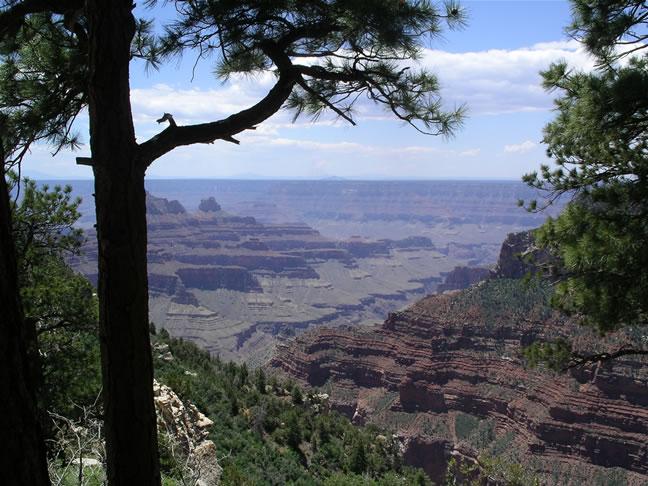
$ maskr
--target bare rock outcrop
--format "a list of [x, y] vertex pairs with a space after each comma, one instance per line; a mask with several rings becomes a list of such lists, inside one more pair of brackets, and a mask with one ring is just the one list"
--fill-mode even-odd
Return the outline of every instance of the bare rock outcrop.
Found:
[[170, 214], [185, 214], [186, 210], [179, 201], [175, 200], [170, 201], [166, 199], [156, 197], [147, 192], [146, 197], [147, 214], [155, 215]]
[[202, 199], [198, 208], [200, 211], [207, 212], [216, 212], [221, 211], [221, 207], [216, 201], [214, 197], [210, 197], [205, 199]]
[[437, 286], [436, 291], [438, 293], [442, 293], [448, 291], [465, 289], [489, 277], [490, 271], [488, 268], [480, 267], [471, 267], [457, 266], [446, 276], [443, 283]]
[[154, 380], [154, 400], [157, 412], [158, 430], [166, 433], [176, 456], [181, 457], [183, 462], [183, 474], [196, 480], [197, 486], [211, 486], [217, 484], [222, 472], [218, 459], [216, 447], [214, 443], [208, 439], [209, 434], [208, 429], [214, 423], [203, 414], [192, 404], [183, 402], [171, 388]]
[[551, 261], [552, 257], [547, 251], [537, 247], [532, 231], [523, 231], [525, 232], [509, 233], [503, 243], [497, 263], [495, 267], [490, 274], [490, 278], [506, 278], [519, 279], [530, 273], [537, 271], [540, 267], [540, 265]]
[[154, 399], [158, 413], [158, 426], [172, 436], [178, 442], [185, 453], [193, 452], [199, 444], [207, 440], [209, 434], [208, 429], [214, 423], [191, 404], [185, 404], [170, 387], [160, 383], [154, 380]]

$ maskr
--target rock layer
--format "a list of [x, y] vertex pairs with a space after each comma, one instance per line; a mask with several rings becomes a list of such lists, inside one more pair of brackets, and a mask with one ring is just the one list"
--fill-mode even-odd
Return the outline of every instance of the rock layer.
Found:
[[[486, 452], [523, 465], [540, 474], [545, 485], [611, 484], [648, 485], [648, 365], [645, 361], [621, 360], [594, 368], [579, 369], [559, 375], [537, 369], [527, 369], [518, 352], [536, 339], [546, 339], [568, 331], [577, 336], [577, 343], [591, 345], [600, 341], [543, 305], [549, 290], [539, 286], [525, 292], [517, 279], [490, 279], [460, 293], [427, 297], [404, 311], [392, 313], [380, 329], [365, 332], [323, 328], [281, 346], [268, 368], [273, 372], [286, 374], [311, 386], [324, 387], [330, 395], [331, 404], [360, 424], [372, 422], [396, 431], [406, 447], [405, 458], [409, 463], [424, 467], [433, 480], [442, 481], [445, 461], [454, 453], [473, 459]], [[627, 336], [610, 336], [608, 346], [618, 346]]]
[[[196, 212], [187, 212], [180, 203], [147, 195], [148, 216], [150, 315], [157, 328], [165, 328], [174, 336], [192, 339], [202, 347], [227, 359], [248, 359], [252, 365], [261, 363], [269, 355], [277, 341], [324, 323], [331, 325], [354, 324], [364, 326], [379, 326], [387, 312], [413, 302], [433, 290], [442, 280], [442, 275], [470, 258], [449, 256], [436, 249], [429, 238], [421, 237], [398, 240], [374, 240], [358, 237], [337, 241], [326, 238], [312, 228], [303, 224], [262, 224], [249, 216], [235, 216], [224, 211], [214, 198], [203, 199]], [[69, 262], [92, 280], [96, 280], [96, 245], [94, 235], [89, 234], [84, 256]]]

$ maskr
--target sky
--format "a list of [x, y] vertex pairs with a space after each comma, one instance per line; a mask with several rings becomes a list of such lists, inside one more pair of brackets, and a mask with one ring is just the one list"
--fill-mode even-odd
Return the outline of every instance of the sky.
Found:
[[[572, 67], [589, 70], [594, 63], [577, 41], [568, 38], [563, 29], [570, 21], [570, 2], [562, 0], [465, 0], [460, 3], [467, 13], [467, 26], [459, 31], [445, 31], [442, 37], [427, 44], [420, 62], [421, 67], [432, 70], [439, 78], [444, 105], [449, 108], [466, 105], [468, 117], [462, 129], [449, 139], [423, 135], [368, 103], [359, 107], [355, 127], [332, 116], [324, 116], [315, 121], [303, 116], [293, 123], [291, 113], [283, 109], [255, 129], [239, 134], [240, 146], [222, 141], [176, 149], [155, 162], [147, 171], [147, 178], [270, 178], [315, 179], [335, 177], [354, 179], [485, 179], [516, 180], [547, 162], [545, 147], [541, 144], [543, 127], [555, 116], [552, 99], [557, 95], [543, 91], [539, 73], [553, 62], [564, 58]], [[201, 61], [194, 70], [195, 57], [188, 54], [183, 59], [169, 63], [159, 71], [148, 72], [138, 63], [131, 64], [131, 101], [138, 142], [146, 141], [165, 127], [154, 122], [166, 112], [171, 113], [179, 125], [218, 120], [248, 107], [263, 97], [272, 86], [272, 74], [253, 79], [237, 78], [225, 84], [211, 75], [213, 61]], [[91, 168], [74, 164], [76, 156], [89, 156], [87, 117], [84, 113], [75, 126], [86, 143], [76, 153], [64, 152], [52, 158], [49, 146], [38, 146], [24, 163], [22, 172], [35, 178], [92, 178]]]

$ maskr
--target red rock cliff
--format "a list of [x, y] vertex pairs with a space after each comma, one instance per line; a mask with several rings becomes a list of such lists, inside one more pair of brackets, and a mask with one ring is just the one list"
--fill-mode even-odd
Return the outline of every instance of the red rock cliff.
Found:
[[[285, 373], [312, 386], [324, 387], [330, 392], [333, 405], [353, 418], [356, 423], [374, 422], [393, 430], [402, 437], [408, 462], [424, 467], [434, 480], [442, 480], [447, 454], [458, 453], [471, 457], [486, 453], [524, 464], [541, 475], [546, 485], [574, 485], [596, 480], [596, 484], [648, 484], [648, 367], [645, 363], [627, 360], [593, 369], [578, 370], [566, 375], [558, 375], [537, 369], [527, 369], [519, 357], [520, 349], [539, 338], [549, 337], [575, 325], [557, 316], [543, 304], [547, 291], [540, 286], [525, 292], [517, 280], [493, 279], [458, 294], [428, 297], [404, 311], [391, 314], [381, 329], [370, 332], [358, 332], [336, 329], [321, 329], [282, 346], [270, 365], [271, 370]], [[581, 342], [588, 339], [579, 328]]]

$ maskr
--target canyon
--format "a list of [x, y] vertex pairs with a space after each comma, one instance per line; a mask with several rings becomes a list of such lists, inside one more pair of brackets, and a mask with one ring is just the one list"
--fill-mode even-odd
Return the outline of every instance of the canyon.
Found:
[[[246, 359], [251, 365], [259, 364], [269, 357], [277, 342], [288, 339], [305, 330], [324, 323], [331, 325], [375, 326], [380, 324], [389, 311], [417, 300], [433, 290], [454, 267], [466, 262], [466, 258], [452, 256], [436, 248], [427, 237], [372, 240], [357, 236], [343, 240], [326, 239], [316, 230], [303, 224], [261, 224], [250, 216], [236, 216], [224, 211], [213, 197], [204, 199], [196, 211], [190, 213], [178, 202], [148, 195], [147, 202], [149, 239], [148, 252], [150, 311], [151, 321], [174, 336], [193, 340], [203, 348], [226, 359]], [[88, 240], [81, 256], [70, 259], [70, 264], [93, 282], [97, 280], [97, 250], [93, 230], [88, 230]]]
[[646, 336], [625, 332], [611, 335], [604, 341], [545, 305], [551, 288], [539, 282], [526, 288], [518, 278], [522, 264], [515, 256], [529, 241], [529, 234], [511, 235], [503, 246], [500, 260], [488, 279], [461, 291], [426, 297], [405, 310], [391, 313], [381, 328], [365, 330], [322, 328], [297, 338], [293, 343], [280, 345], [268, 368], [271, 373], [292, 377], [307, 386], [320, 387], [330, 395], [331, 406], [352, 418], [358, 425], [374, 423], [393, 431], [402, 441], [406, 463], [422, 467], [434, 481], [443, 481], [447, 459], [457, 457], [476, 462], [487, 456], [498, 457], [510, 464], [520, 464], [541, 478], [543, 485], [648, 485], [648, 368], [646, 360], [628, 358], [558, 373], [527, 366], [519, 350], [535, 341], [570, 335], [577, 348], [615, 349], [624, 344], [645, 345]]
[[[148, 180], [148, 213], [150, 316], [158, 328], [165, 328], [174, 336], [190, 339], [223, 359], [245, 360], [256, 366], [270, 357], [276, 344], [319, 325], [378, 327], [389, 312], [406, 307], [429, 293], [468, 286], [475, 281], [474, 272], [485, 274], [495, 261], [505, 234], [539, 225], [545, 216], [525, 212], [515, 204], [519, 198], [528, 200], [536, 195], [521, 183], [469, 181], [304, 181]], [[96, 283], [96, 239], [93, 228], [92, 189], [90, 181], [71, 181], [75, 196], [83, 197], [81, 223], [87, 230], [88, 239], [83, 256], [69, 260], [72, 266]], [[460, 270], [469, 266], [480, 266], [480, 270]]]
[[[256, 366], [270, 357], [276, 344], [319, 325], [378, 327], [389, 312], [406, 307], [428, 294], [447, 289], [464, 287], [476, 281], [460, 268], [479, 265], [482, 275], [495, 261], [505, 234], [539, 225], [545, 216], [525, 212], [515, 204], [518, 199], [529, 199], [536, 195], [521, 183], [468, 181], [314, 181], [158, 180], [148, 180], [148, 213], [150, 316], [157, 327], [166, 329], [174, 336], [190, 339], [223, 359], [245, 360]], [[90, 181], [71, 181], [74, 196], [83, 197], [81, 225], [86, 228], [88, 240], [81, 257], [70, 259], [70, 265], [96, 283], [97, 254]]]
[[[433, 480], [441, 482], [449, 457], [471, 462], [491, 455], [539, 474], [545, 485], [648, 486], [648, 363], [630, 358], [559, 374], [538, 368], [529, 369], [519, 351], [534, 341], [569, 335], [576, 345], [614, 349], [629, 342], [645, 346], [645, 332], [617, 333], [605, 342], [545, 305], [550, 289], [541, 284], [524, 288], [519, 280], [531, 269], [517, 257], [532, 251], [537, 262], [548, 257], [534, 249], [529, 233], [519, 232], [540, 225], [547, 215], [530, 214], [516, 207], [515, 201], [535, 197], [528, 189], [517, 183], [457, 181], [148, 181], [148, 188], [165, 197], [148, 196], [150, 316], [154, 323], [176, 337], [188, 338], [213, 354], [257, 366], [268, 362], [265, 369], [327, 392], [331, 406], [360, 424], [376, 423], [398, 435], [406, 463], [423, 467]], [[70, 260], [74, 268], [96, 282], [96, 244], [87, 208], [83, 210], [88, 239], [83, 255]]]

